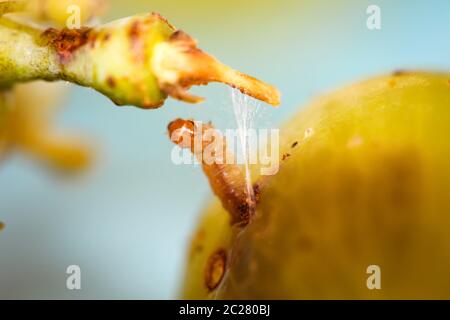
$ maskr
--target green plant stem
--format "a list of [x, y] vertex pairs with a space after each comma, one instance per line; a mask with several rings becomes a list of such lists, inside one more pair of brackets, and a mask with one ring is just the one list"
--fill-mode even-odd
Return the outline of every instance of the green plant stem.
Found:
[[157, 14], [143, 14], [119, 20], [94, 28], [69, 29], [57, 30], [53, 29], [41, 30], [35, 28], [5, 17], [0, 17], [0, 87], [8, 87], [15, 83], [41, 79], [49, 81], [66, 80], [84, 86], [91, 87], [107, 96], [118, 105], [133, 105], [144, 108], [159, 108], [169, 96], [191, 103], [200, 102], [201, 98], [190, 95], [187, 91], [192, 85], [202, 85], [213, 81], [225, 83], [238, 88], [245, 93], [274, 105], [279, 103], [280, 96], [277, 89], [256, 79], [236, 71], [222, 64], [211, 56], [198, 49], [194, 40], [182, 31], [178, 31], [163, 18]]

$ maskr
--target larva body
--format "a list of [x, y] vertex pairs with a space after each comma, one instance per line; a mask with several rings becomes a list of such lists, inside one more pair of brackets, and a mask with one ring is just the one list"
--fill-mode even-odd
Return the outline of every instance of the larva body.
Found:
[[254, 199], [247, 192], [247, 183], [244, 175], [241, 169], [236, 163], [234, 155], [227, 150], [225, 139], [211, 124], [204, 124], [190, 120], [177, 119], [169, 124], [168, 128], [171, 140], [182, 148], [190, 148], [192, 153], [196, 156], [200, 163], [214, 193], [220, 200], [223, 206], [232, 216], [231, 224], [246, 224], [254, 213], [255, 207]]

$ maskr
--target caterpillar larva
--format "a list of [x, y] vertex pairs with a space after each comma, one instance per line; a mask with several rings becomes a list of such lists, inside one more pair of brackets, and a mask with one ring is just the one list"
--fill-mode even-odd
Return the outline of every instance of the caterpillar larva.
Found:
[[210, 123], [206, 124], [189, 120], [178, 119], [171, 122], [168, 126], [170, 140], [182, 148], [189, 148], [202, 165], [203, 170], [207, 177], [214, 193], [221, 201], [223, 206], [232, 216], [232, 224], [239, 224], [244, 225], [248, 223], [250, 218], [255, 213], [255, 202], [252, 195], [249, 195], [247, 191], [247, 182], [244, 174], [236, 163], [234, 155], [227, 150], [225, 139]]

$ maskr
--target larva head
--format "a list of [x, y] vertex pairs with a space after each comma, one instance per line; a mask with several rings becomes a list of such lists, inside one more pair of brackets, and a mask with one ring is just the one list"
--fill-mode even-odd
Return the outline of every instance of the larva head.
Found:
[[183, 148], [187, 148], [191, 146], [193, 137], [194, 137], [195, 125], [194, 121], [190, 120], [184, 120], [179, 118], [171, 122], [168, 126], [168, 130], [169, 136], [172, 142]]

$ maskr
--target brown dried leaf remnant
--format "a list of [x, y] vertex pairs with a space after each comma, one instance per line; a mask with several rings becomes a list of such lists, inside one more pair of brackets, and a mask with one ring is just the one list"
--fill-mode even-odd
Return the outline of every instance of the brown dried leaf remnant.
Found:
[[208, 260], [206, 265], [205, 276], [205, 284], [209, 291], [212, 291], [218, 287], [222, 280], [224, 276], [226, 268], [227, 258], [226, 253], [224, 249], [219, 249], [211, 255]]
[[217, 59], [198, 48], [197, 47], [197, 41], [182, 31], [178, 30], [172, 34], [169, 40], [157, 47], [154, 55], [153, 68], [158, 79], [161, 89], [173, 97], [188, 102], [195, 103], [204, 100], [200, 97], [194, 96], [186, 91], [193, 85], [204, 85], [210, 82], [219, 82], [227, 84], [234, 88], [238, 89], [243, 93], [268, 103], [275, 106], [280, 104], [281, 96], [280, 92], [274, 87], [248, 75], [244, 74], [229, 67], [221, 63]]
[[95, 41], [95, 37], [94, 33], [92, 29], [87, 27], [83, 27], [79, 29], [71, 29], [65, 28], [61, 30], [50, 28], [43, 32], [43, 37], [48, 40], [49, 45], [53, 47], [58, 54], [58, 55], [62, 64], [69, 62], [74, 52], [86, 44], [90, 41]]

